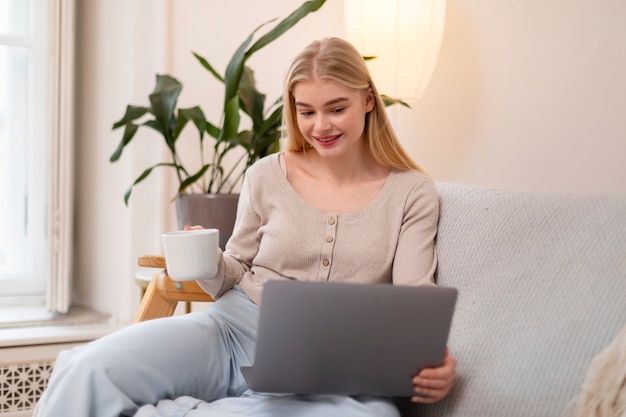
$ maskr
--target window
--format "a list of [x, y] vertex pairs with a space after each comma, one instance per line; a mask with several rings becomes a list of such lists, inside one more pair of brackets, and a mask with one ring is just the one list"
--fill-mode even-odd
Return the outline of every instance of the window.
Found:
[[[67, 257], [66, 245], [59, 237], [67, 211], [72, 209], [68, 198], [59, 198], [61, 192], [67, 192], [70, 176], [66, 173], [72, 167], [59, 168], [71, 154], [71, 133], [68, 128], [72, 111], [67, 116], [60, 109], [71, 102], [72, 89], [59, 86], [68, 79], [73, 50], [70, 46], [73, 39], [72, 15], [73, 11], [73, 0], [0, 0], [0, 307], [20, 305], [43, 305], [46, 301], [51, 310], [65, 311], [69, 305], [67, 294], [69, 275], [66, 268], [60, 271], [59, 260]], [[57, 294], [59, 287], [64, 294], [59, 304]], [[61, 133], [66, 135], [60, 140]]]

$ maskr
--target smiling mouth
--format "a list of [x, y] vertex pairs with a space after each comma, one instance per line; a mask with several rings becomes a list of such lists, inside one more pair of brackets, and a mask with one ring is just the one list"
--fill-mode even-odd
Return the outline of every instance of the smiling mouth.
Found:
[[315, 140], [323, 144], [328, 144], [337, 140], [341, 135], [333, 135], [331, 136], [314, 136]]

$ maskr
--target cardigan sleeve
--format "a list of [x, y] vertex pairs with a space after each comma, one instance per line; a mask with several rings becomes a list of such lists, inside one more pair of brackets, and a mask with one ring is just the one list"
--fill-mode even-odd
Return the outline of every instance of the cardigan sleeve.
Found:
[[418, 182], [408, 194], [405, 203], [403, 218], [394, 260], [392, 277], [394, 285], [433, 285], [437, 262], [435, 244], [439, 215], [439, 199], [434, 183], [431, 179]]
[[260, 219], [253, 206], [250, 189], [250, 183], [246, 177], [243, 182], [238, 204], [236, 220], [232, 234], [226, 245], [225, 251], [218, 250], [218, 271], [215, 277], [198, 281], [199, 286], [214, 298], [217, 299], [240, 282], [244, 274], [249, 272], [254, 258], [258, 252], [259, 244], [258, 230], [260, 226]]

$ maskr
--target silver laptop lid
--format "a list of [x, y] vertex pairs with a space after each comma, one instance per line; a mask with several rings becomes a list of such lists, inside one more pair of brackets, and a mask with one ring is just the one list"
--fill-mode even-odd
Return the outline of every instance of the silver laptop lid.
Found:
[[397, 286], [381, 284], [320, 283], [289, 281], [268, 281], [264, 286], [254, 363], [253, 367], [241, 367], [249, 388], [259, 392], [314, 394], [328, 393], [354, 395], [409, 396], [413, 394], [412, 377], [422, 368], [442, 364], [457, 295], [457, 289], [428, 286]]

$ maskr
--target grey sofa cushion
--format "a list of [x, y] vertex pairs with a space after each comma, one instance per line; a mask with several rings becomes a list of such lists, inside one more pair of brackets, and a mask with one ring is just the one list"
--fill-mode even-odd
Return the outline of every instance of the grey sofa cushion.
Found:
[[439, 261], [437, 280], [439, 285], [459, 288], [459, 297], [449, 341], [452, 354], [458, 359], [459, 380], [450, 396], [439, 404], [402, 407], [403, 415], [462, 417], [563, 417], [570, 400], [577, 394], [590, 361], [618, 332], [626, 322], [626, 197], [522, 193], [478, 188], [460, 184], [438, 183], [441, 202], [441, 215], [437, 241]]

